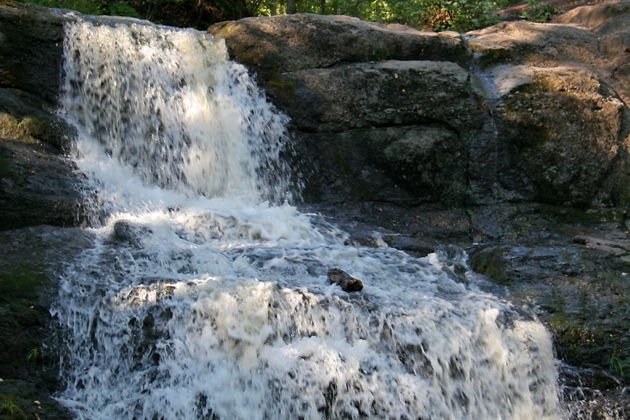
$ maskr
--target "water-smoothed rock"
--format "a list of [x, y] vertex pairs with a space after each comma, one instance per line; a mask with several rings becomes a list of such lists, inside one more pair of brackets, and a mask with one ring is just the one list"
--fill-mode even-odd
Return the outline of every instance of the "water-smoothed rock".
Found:
[[147, 227], [137, 225], [125, 220], [120, 220], [114, 224], [112, 237], [115, 241], [128, 244], [137, 247], [141, 246], [142, 237], [153, 232]]
[[470, 54], [457, 33], [451, 32], [436, 33], [432, 32], [422, 32], [403, 25], [387, 25], [371, 22], [367, 22], [348, 16], [325, 16], [310, 14], [296, 14], [267, 17], [249, 18], [236, 21], [218, 23], [209, 28], [209, 33], [225, 39], [231, 55], [254, 71], [260, 74], [269, 87], [279, 86], [273, 79], [275, 74], [312, 68], [325, 68], [344, 63], [390, 60], [431, 60], [465, 62], [469, 59]]
[[363, 290], [363, 285], [362, 281], [351, 276], [347, 273], [342, 270], [334, 268], [336, 269], [330, 269], [327, 274], [328, 279], [331, 284], [335, 284], [342, 288], [345, 292], [357, 292]]
[[[59, 360], [56, 334], [51, 326], [52, 318], [49, 309], [52, 301], [56, 298], [58, 277], [63, 269], [81, 252], [92, 245], [92, 238], [88, 233], [75, 229], [63, 229], [46, 226], [0, 232], [0, 315], [2, 319], [0, 332], [0, 405], [12, 404], [16, 411], [25, 414], [24, 418], [71, 419], [71, 414], [50, 397], [59, 387]], [[0, 416], [7, 414], [3, 411]]]
[[83, 197], [80, 191], [80, 178], [73, 163], [68, 159], [58, 155], [51, 146], [37, 142], [28, 142], [0, 139], [0, 229], [7, 229], [44, 224], [64, 226], [71, 226], [79, 224], [84, 220]]
[[75, 225], [83, 219], [80, 189], [81, 180], [74, 165], [62, 154], [69, 152], [76, 134], [74, 129], [54, 114], [61, 77], [63, 24], [66, 19], [59, 11], [10, 2], [0, 8], [0, 229], [9, 229], [42, 224], [63, 225]]

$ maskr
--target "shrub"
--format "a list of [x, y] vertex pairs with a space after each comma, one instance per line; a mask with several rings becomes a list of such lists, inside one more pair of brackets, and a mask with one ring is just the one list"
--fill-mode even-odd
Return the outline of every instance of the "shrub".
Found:
[[560, 12], [553, 5], [549, 4], [542, 3], [538, 0], [528, 0], [529, 7], [527, 8], [521, 16], [523, 19], [535, 22], [544, 23], [551, 21], [554, 16]]

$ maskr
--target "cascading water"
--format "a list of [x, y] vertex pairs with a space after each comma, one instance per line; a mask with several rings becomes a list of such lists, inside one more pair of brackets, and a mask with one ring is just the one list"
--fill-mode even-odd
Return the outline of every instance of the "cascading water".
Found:
[[[285, 118], [273, 110], [241, 66], [228, 61], [223, 42], [197, 31], [168, 29], [135, 22], [75, 20], [66, 27], [63, 113], [80, 131], [75, 161], [98, 192], [99, 215], [91, 229], [98, 239], [65, 273], [56, 313], [64, 336], [62, 366], [65, 388], [58, 398], [81, 419], [315, 419], [322, 418], [465, 419], [540, 419], [561, 417], [551, 343], [545, 328], [494, 297], [479, 291], [471, 274], [456, 274], [452, 265], [462, 263], [436, 254], [418, 260], [391, 248], [344, 247], [344, 234], [285, 203], [289, 196], [288, 170], [278, 158], [287, 145]], [[351, 295], [327, 283], [326, 271], [336, 266], [365, 281], [364, 291]]]

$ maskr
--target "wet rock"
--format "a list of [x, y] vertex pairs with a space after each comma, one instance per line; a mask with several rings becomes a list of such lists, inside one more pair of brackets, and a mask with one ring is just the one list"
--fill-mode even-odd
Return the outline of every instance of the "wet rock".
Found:
[[61, 77], [63, 26], [65, 20], [60, 11], [22, 4], [10, 4], [0, 7], [0, 86], [18, 89], [38, 97], [54, 106], [58, 94]]
[[75, 165], [68, 159], [58, 154], [51, 146], [37, 142], [26, 142], [0, 139], [0, 229], [7, 229], [44, 224], [63, 226], [71, 226], [79, 224], [84, 220], [83, 199], [81, 192], [81, 177], [77, 174]]
[[84, 219], [81, 201], [81, 179], [72, 163], [61, 155], [71, 149], [75, 134], [75, 130], [54, 114], [61, 76], [62, 48], [64, 18], [59, 11], [21, 4], [8, 3], [0, 7], [0, 229], [9, 229], [41, 224], [48, 224], [66, 226], [75, 225]]
[[[571, 231], [579, 228], [558, 226], [552, 229], [553, 234], [546, 237], [539, 235], [518, 238], [515, 242], [490, 243], [475, 245], [469, 249], [469, 263], [473, 269], [489, 277], [503, 288], [507, 297], [517, 305], [534, 309], [540, 319], [548, 325], [554, 336], [555, 345], [559, 358], [569, 364], [581, 368], [595, 368], [603, 370], [627, 383], [628, 379], [627, 373], [615, 366], [614, 360], [626, 360], [630, 355], [627, 350], [630, 343], [627, 326], [630, 322], [630, 281], [627, 263], [611, 257], [610, 245], [593, 247], [593, 243], [618, 243], [622, 241], [607, 239], [622, 232], [581, 227], [582, 234], [577, 242]], [[585, 380], [584, 385], [600, 390], [603, 382], [590, 383]], [[600, 238], [595, 241], [583, 238]]]
[[143, 235], [144, 236], [151, 233], [150, 229], [142, 226], [138, 226], [131, 223], [127, 221], [122, 220], [115, 222], [113, 230], [113, 239], [117, 241], [124, 242], [128, 243], [134, 246], [140, 246]]
[[349, 292], [354, 292], [361, 291], [363, 287], [362, 281], [354, 278], [345, 272], [339, 269], [330, 269], [327, 274], [328, 279], [331, 284], [335, 284], [341, 287], [344, 291]]
[[69, 412], [50, 396], [59, 389], [59, 357], [55, 332], [51, 327], [52, 319], [49, 307], [58, 294], [57, 283], [61, 270], [81, 252], [92, 245], [94, 239], [87, 233], [79, 229], [42, 226], [0, 232], [0, 289], [0, 343], [0, 406], [10, 403], [29, 418], [64, 419], [72, 418]]
[[383, 240], [391, 247], [402, 250], [417, 257], [423, 257], [435, 251], [436, 247], [435, 241], [430, 241], [405, 235], [397, 234], [383, 235]]
[[607, 239], [581, 235], [574, 238], [574, 242], [586, 246], [587, 248], [596, 250], [616, 256], [624, 255], [630, 253], [630, 240], [624, 239], [611, 240]]
[[72, 145], [76, 137], [76, 130], [55, 114], [46, 110], [48, 105], [37, 97], [15, 89], [0, 89], [0, 138], [26, 142], [40, 142], [49, 144], [60, 152], [67, 153], [71, 151]]

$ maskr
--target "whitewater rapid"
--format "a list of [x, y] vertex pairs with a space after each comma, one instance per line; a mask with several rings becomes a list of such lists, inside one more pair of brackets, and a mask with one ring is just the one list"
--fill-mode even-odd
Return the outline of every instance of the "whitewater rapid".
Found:
[[[282, 156], [290, 147], [286, 117], [275, 110], [242, 66], [229, 61], [224, 42], [202, 32], [161, 27], [142, 22], [74, 18], [67, 24], [64, 45], [64, 83], [61, 114], [77, 128], [79, 135], [73, 157], [86, 178], [86, 198], [92, 207], [91, 231], [97, 239], [65, 272], [55, 314], [63, 333], [62, 372], [65, 388], [57, 397], [79, 419], [335, 419], [339, 418], [446, 419], [550, 419], [562, 417], [551, 340], [542, 324], [478, 289], [474, 274], [457, 268], [465, 267], [465, 254], [441, 252], [419, 259], [383, 245], [377, 248], [345, 246], [347, 234], [315, 215], [302, 213], [292, 204], [300, 190]], [[327, 282], [326, 274], [329, 268], [340, 268], [365, 282], [363, 292], [350, 294]]]

